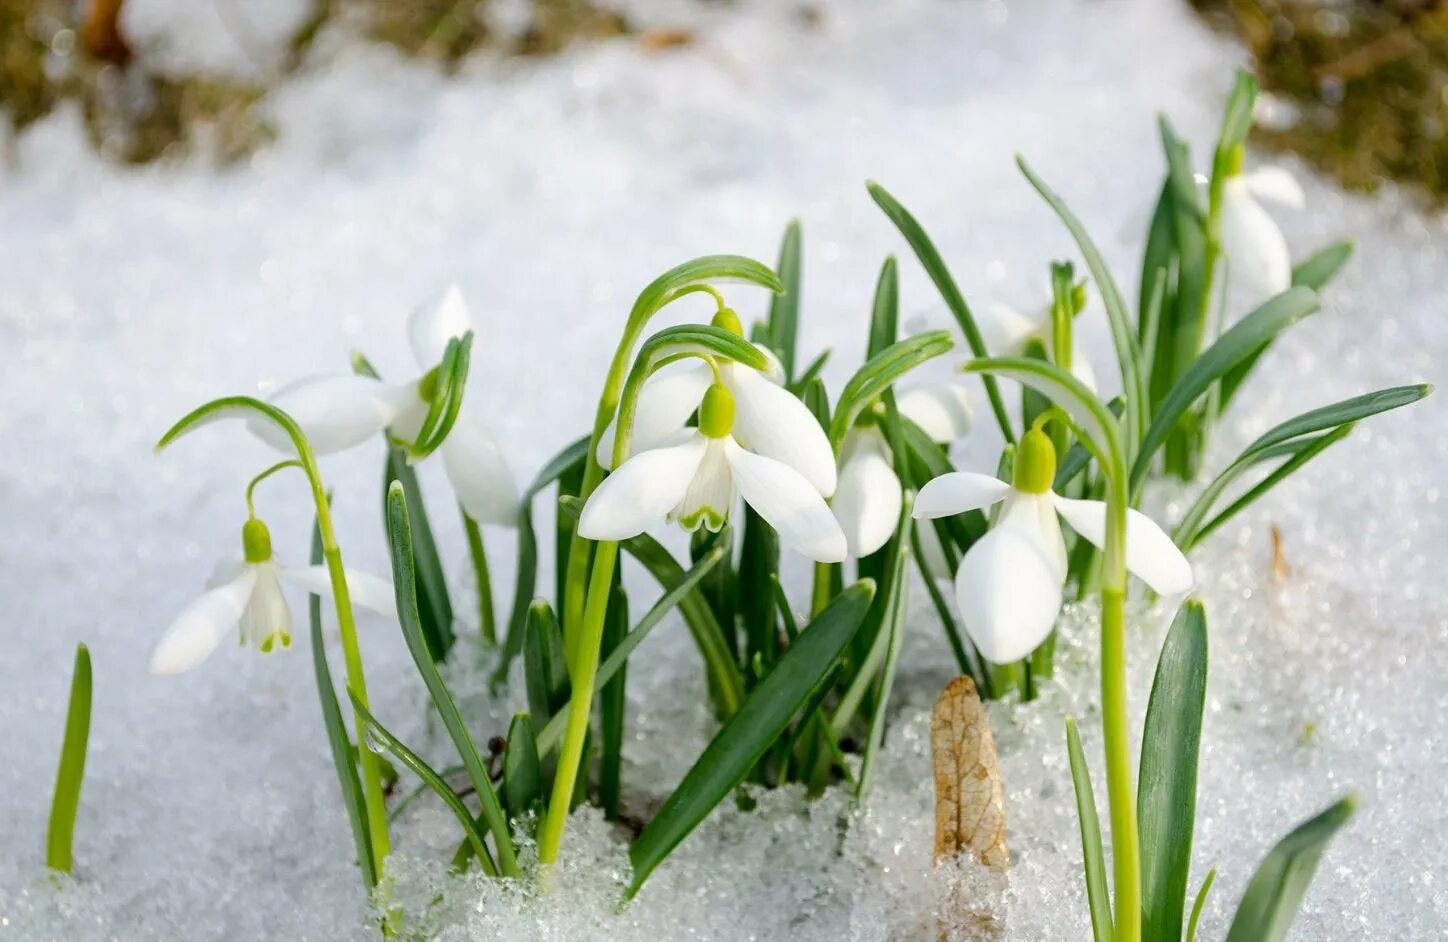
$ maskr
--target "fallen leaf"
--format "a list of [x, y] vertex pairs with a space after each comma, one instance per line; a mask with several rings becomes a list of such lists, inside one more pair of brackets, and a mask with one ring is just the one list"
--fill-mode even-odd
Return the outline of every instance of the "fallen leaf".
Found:
[[1290, 576], [1292, 571], [1286, 557], [1284, 539], [1280, 529], [1275, 525], [1271, 525], [1270, 530], [1272, 553], [1272, 570], [1274, 578], [1279, 582], [1285, 582]]
[[948, 684], [933, 708], [931, 735], [936, 796], [935, 863], [967, 851], [987, 867], [1003, 874], [1010, 864], [1005, 839], [1006, 829], [1003, 782], [985, 710], [972, 679], [962, 675]]
[[688, 46], [694, 43], [697, 37], [693, 30], [685, 28], [658, 28], [644, 31], [638, 36], [638, 41], [646, 52], [659, 52]]

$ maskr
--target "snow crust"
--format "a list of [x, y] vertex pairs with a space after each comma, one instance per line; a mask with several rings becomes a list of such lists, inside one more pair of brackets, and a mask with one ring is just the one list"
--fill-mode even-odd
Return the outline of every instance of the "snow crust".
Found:
[[[271, 98], [280, 141], [237, 170], [183, 164], [119, 170], [87, 150], [76, 113], [62, 111], [15, 141], [15, 162], [0, 172], [0, 486], [4, 656], [0, 658], [0, 939], [371, 939], [304, 646], [265, 658], [226, 646], [198, 671], [162, 681], [144, 674], [150, 645], [238, 538], [244, 481], [273, 457], [236, 427], [208, 429], [157, 458], [150, 445], [173, 420], [207, 397], [262, 388], [367, 353], [387, 375], [409, 374], [404, 315], [449, 278], [463, 284], [480, 321], [473, 374], [523, 475], [581, 431], [633, 293], [666, 267], [699, 254], [735, 251], [770, 261], [786, 221], [801, 217], [807, 245], [803, 351], [837, 348], [828, 376], [837, 390], [862, 353], [872, 281], [886, 252], [900, 253], [906, 314], [936, 306], [935, 293], [862, 186], [878, 178], [923, 219], [970, 299], [1035, 303], [1050, 259], [1071, 256], [1071, 242], [1011, 163], [1018, 151], [1070, 201], [1134, 290], [1136, 248], [1114, 237], [1158, 185], [1161, 163], [1152, 117], [1165, 110], [1204, 155], [1240, 52], [1196, 23], [1185, 5], [1141, 0], [825, 5], [813, 25], [789, 5], [649, 7], [641, 18], [696, 25], [694, 46], [651, 56], [627, 39], [573, 50], [550, 62], [472, 62], [453, 78], [345, 36], [323, 37], [321, 58]], [[1441, 718], [1448, 710], [1444, 411], [1435, 400], [1368, 423], [1195, 554], [1213, 644], [1192, 883], [1219, 866], [1201, 938], [1218, 939], [1256, 862], [1291, 825], [1350, 789], [1364, 798], [1358, 816], [1331, 848], [1293, 931], [1294, 940], [1441, 938], [1448, 925]], [[760, 795], [752, 812], [726, 803], [619, 913], [626, 845], [592, 810], [574, 816], [555, 890], [545, 897], [442, 874], [455, 824], [426, 798], [402, 818], [392, 890], [412, 925], [442, 939], [934, 939], [952, 897], [989, 898], [977, 874], [933, 870], [927, 709], [951, 673], [940, 632], [919, 591], [897, 689], [897, 716], [870, 801], [856, 812], [839, 793], [809, 804], [793, 790]], [[1353, 198], [1308, 179], [1308, 211], [1282, 217], [1298, 255], [1341, 235], [1357, 236], [1360, 254], [1315, 315], [1281, 340], [1214, 447], [1213, 468], [1276, 420], [1377, 386], [1444, 378], [1448, 232], [1396, 194]], [[1089, 933], [1061, 717], [1078, 714], [1101, 786], [1090, 606], [1067, 611], [1056, 681], [1036, 704], [990, 708], [1005, 775], [1014, 870], [1002, 904], [1011, 939], [1079, 940]], [[632, 660], [625, 792], [637, 809], [656, 806], [710, 735], [696, 654], [677, 622], [667, 623]], [[77, 876], [56, 887], [39, 862], [76, 641], [91, 645], [96, 679], [91, 749], [76, 838]], [[450, 761], [394, 626], [367, 616], [361, 623], [375, 713], [433, 760]], [[324, 460], [348, 564], [385, 572], [378, 490], [380, 447]], [[310, 516], [302, 486], [283, 477], [262, 486], [259, 507], [284, 558], [304, 557]], [[486, 658], [466, 645], [453, 669], [481, 736], [503, 733], [516, 700], [479, 697]], [[463, 612], [469, 609], [462, 538], [437, 467], [423, 475]], [[1135, 707], [1143, 706], [1166, 614], [1144, 611], [1132, 630]], [[510, 533], [490, 531], [499, 587], [511, 585]], [[1269, 526], [1281, 529], [1290, 576], [1272, 576]], [[1179, 515], [1191, 491], [1161, 488], [1152, 509]], [[975, 468], [994, 466], [988, 430], [966, 449]], [[746, 318], [763, 310], [764, 298], [736, 289], [730, 297]], [[1108, 346], [1100, 319], [1087, 340], [1103, 375]], [[635, 606], [650, 597], [634, 573]]]

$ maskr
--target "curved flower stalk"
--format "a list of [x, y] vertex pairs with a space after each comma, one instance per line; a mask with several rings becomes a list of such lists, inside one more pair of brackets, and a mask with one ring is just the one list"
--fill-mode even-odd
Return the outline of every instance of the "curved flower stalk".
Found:
[[1231, 164], [1221, 190], [1219, 217], [1220, 248], [1227, 261], [1225, 284], [1232, 311], [1238, 313], [1249, 311], [1292, 286], [1292, 262], [1286, 240], [1280, 228], [1260, 200], [1299, 210], [1306, 204], [1303, 189], [1291, 173], [1279, 167], [1265, 167], [1242, 172], [1242, 149], [1239, 144], [1232, 152]]
[[[789, 444], [790, 460], [782, 460], [745, 448], [738, 439], [740, 410], [736, 396], [721, 378], [704, 393], [698, 428], [677, 433], [674, 441], [634, 455], [603, 481], [584, 504], [578, 531], [586, 539], [616, 541], [637, 535], [662, 518], [673, 519], [692, 532], [702, 526], [715, 533], [723, 527], [740, 496], [776, 530], [783, 544], [819, 562], [838, 562], [846, 558], [846, 537], [827, 506], [817, 481], [820, 467], [829, 467], [829, 484], [833, 487], [833, 463], [823, 431], [801, 402], [781, 389], [782, 398], [797, 407], [774, 414], [756, 413], [751, 441], [765, 441], [775, 445]], [[817, 432], [823, 455], [798, 433], [808, 426]]]
[[[326, 565], [292, 568], [281, 565], [273, 556], [269, 530], [263, 522], [252, 515], [242, 527], [243, 558], [223, 560], [209, 584], [208, 591], [187, 606], [173, 621], [152, 653], [148, 670], [154, 675], [172, 675], [192, 669], [212, 653], [227, 630], [239, 628], [241, 645], [250, 645], [263, 653], [291, 646], [291, 612], [281, 588], [284, 582], [330, 599], [335, 597]], [[391, 616], [397, 614], [391, 581], [350, 569], [343, 570], [350, 599], [372, 611]]]
[[[967, 551], [956, 574], [955, 587], [964, 626], [983, 657], [996, 664], [1011, 663], [1027, 656], [1048, 637], [1059, 613], [1067, 570], [1067, 555], [1058, 517], [1063, 519], [1084, 539], [1101, 549], [1105, 540], [1107, 505], [1104, 501], [1068, 499], [1050, 489], [1056, 470], [1056, 453], [1049, 437], [1037, 424], [1022, 438], [1010, 484], [989, 475], [955, 471], [932, 479], [920, 491], [913, 511], [916, 518], [929, 519], [1002, 505], [995, 525]], [[1157, 523], [1136, 510], [1126, 510], [1125, 567], [1163, 596], [1187, 591], [1194, 582], [1189, 562]]]
[[[436, 437], [438, 398], [458, 392], [440, 388], [450, 341], [465, 342], [472, 332], [470, 313], [459, 287], [452, 285], [434, 302], [419, 308], [408, 321], [409, 341], [415, 360], [426, 372], [416, 380], [396, 385], [366, 375], [326, 374], [302, 378], [279, 389], [268, 401], [294, 417], [320, 455], [349, 449], [384, 431], [413, 446], [410, 457], [419, 461], [422, 439]], [[455, 419], [436, 448], [458, 500], [469, 517], [481, 523], [513, 526], [517, 518], [518, 487], [501, 448], [480, 419], [475, 397], [468, 397], [464, 386], [461, 400], [449, 404]], [[252, 418], [247, 425], [252, 432], [278, 449], [287, 450], [290, 444], [270, 423]]]

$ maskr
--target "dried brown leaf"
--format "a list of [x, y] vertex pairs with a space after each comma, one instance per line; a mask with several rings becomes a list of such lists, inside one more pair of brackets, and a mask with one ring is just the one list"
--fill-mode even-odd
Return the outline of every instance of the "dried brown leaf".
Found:
[[1005, 835], [1006, 829], [1003, 782], [985, 710], [972, 679], [962, 675], [949, 683], [934, 706], [931, 733], [936, 799], [935, 863], [967, 851], [990, 869], [1004, 874], [1009, 864]]

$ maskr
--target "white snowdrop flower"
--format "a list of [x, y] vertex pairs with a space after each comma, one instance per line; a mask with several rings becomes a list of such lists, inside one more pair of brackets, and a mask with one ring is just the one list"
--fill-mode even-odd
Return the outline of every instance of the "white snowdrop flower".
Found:
[[831, 508], [845, 535], [850, 554], [858, 558], [878, 551], [894, 533], [903, 502], [903, 486], [894, 468], [890, 449], [878, 425], [872, 422], [854, 427], [842, 442], [838, 486], [831, 502]]
[[[833, 450], [824, 429], [799, 399], [778, 383], [780, 372], [774, 358], [765, 351], [771, 361], [768, 373], [734, 362], [717, 363], [717, 381], [729, 390], [734, 404], [733, 438], [747, 450], [793, 467], [826, 499], [836, 491], [837, 473]], [[630, 444], [634, 454], [659, 448], [662, 444], [674, 440], [700, 405], [715, 380], [715, 366], [703, 361], [654, 375], [642, 386], [636, 404]], [[616, 426], [611, 425], [600, 438], [596, 456], [602, 467], [611, 468]], [[742, 328], [734, 312], [723, 308], [712, 323], [742, 336]]]
[[[674, 520], [691, 532], [701, 525], [714, 532], [723, 527], [740, 495], [776, 531], [782, 544], [820, 562], [843, 562], [848, 543], [815, 482], [805, 472], [816, 465], [818, 456], [792, 449], [791, 454], [803, 458], [800, 464], [759, 453], [743, 446], [735, 435], [743, 410], [731, 388], [721, 382], [710, 385], [703, 394], [697, 429], [682, 429], [669, 441], [634, 455], [608, 476], [590, 496], [581, 515], [578, 532], [590, 541], [617, 541], [636, 536], [661, 519]], [[805, 422], [819, 429], [811, 413], [785, 391], [784, 397], [799, 406], [800, 413], [771, 417], [767, 441], [778, 442], [802, 434]], [[826, 441], [825, 454], [833, 475], [833, 458]]]
[[[437, 368], [449, 341], [472, 330], [468, 308], [459, 288], [451, 285], [436, 302], [416, 310], [409, 322], [410, 345], [420, 367], [430, 371], [416, 381], [396, 385], [365, 376], [336, 374], [308, 377], [281, 388], [269, 401], [297, 421], [318, 455], [349, 449], [386, 430], [401, 440], [414, 441], [428, 413]], [[519, 499], [517, 485], [501, 449], [479, 419], [475, 393], [469, 385], [455, 423], [437, 451], [460, 504], [470, 517], [482, 523], [514, 525]], [[262, 417], [247, 420], [252, 432], [281, 450], [291, 451], [291, 444], [282, 430]]]
[[[990, 476], [966, 472], [952, 472], [933, 479], [921, 489], [914, 505], [914, 517], [929, 519], [1003, 504], [993, 527], [967, 551], [956, 575], [955, 589], [963, 623], [980, 653], [992, 663], [1010, 663], [1025, 657], [1048, 637], [1059, 612], [1067, 569], [1067, 555], [1058, 517], [1064, 518], [1076, 533], [1099, 548], [1104, 543], [1107, 507], [1103, 501], [1066, 499], [1051, 491], [1057, 461], [1049, 436], [1034, 428], [1021, 439], [1012, 484]], [[1126, 567], [1163, 596], [1188, 591], [1194, 578], [1189, 562], [1164, 531], [1146, 515], [1128, 509], [1125, 557]]]
[[[329, 571], [324, 564], [293, 569], [280, 565], [272, 556], [270, 534], [264, 523], [252, 517], [242, 528], [244, 559], [222, 561], [206, 592], [179, 613], [151, 654], [149, 672], [155, 675], [177, 674], [195, 667], [212, 653], [227, 630], [239, 628], [241, 644], [253, 646], [265, 654], [277, 646], [290, 647], [292, 616], [282, 590], [283, 581], [328, 598], [333, 595]], [[343, 571], [350, 598], [357, 604], [385, 615], [396, 616], [395, 598], [390, 581], [348, 569]]]
[[941, 444], [949, 444], [964, 438], [971, 429], [973, 413], [969, 400], [969, 386], [958, 379], [938, 382], [923, 383], [901, 391], [897, 400], [899, 412], [918, 426], [934, 441]]
[[1232, 312], [1239, 315], [1254, 309], [1291, 286], [1292, 268], [1289, 250], [1283, 232], [1258, 200], [1263, 200], [1292, 208], [1301, 208], [1305, 201], [1301, 186], [1292, 174], [1282, 168], [1266, 167], [1244, 173], [1240, 171], [1241, 150], [1235, 157], [1237, 165], [1223, 183], [1219, 218], [1221, 247], [1227, 261], [1227, 281]]

